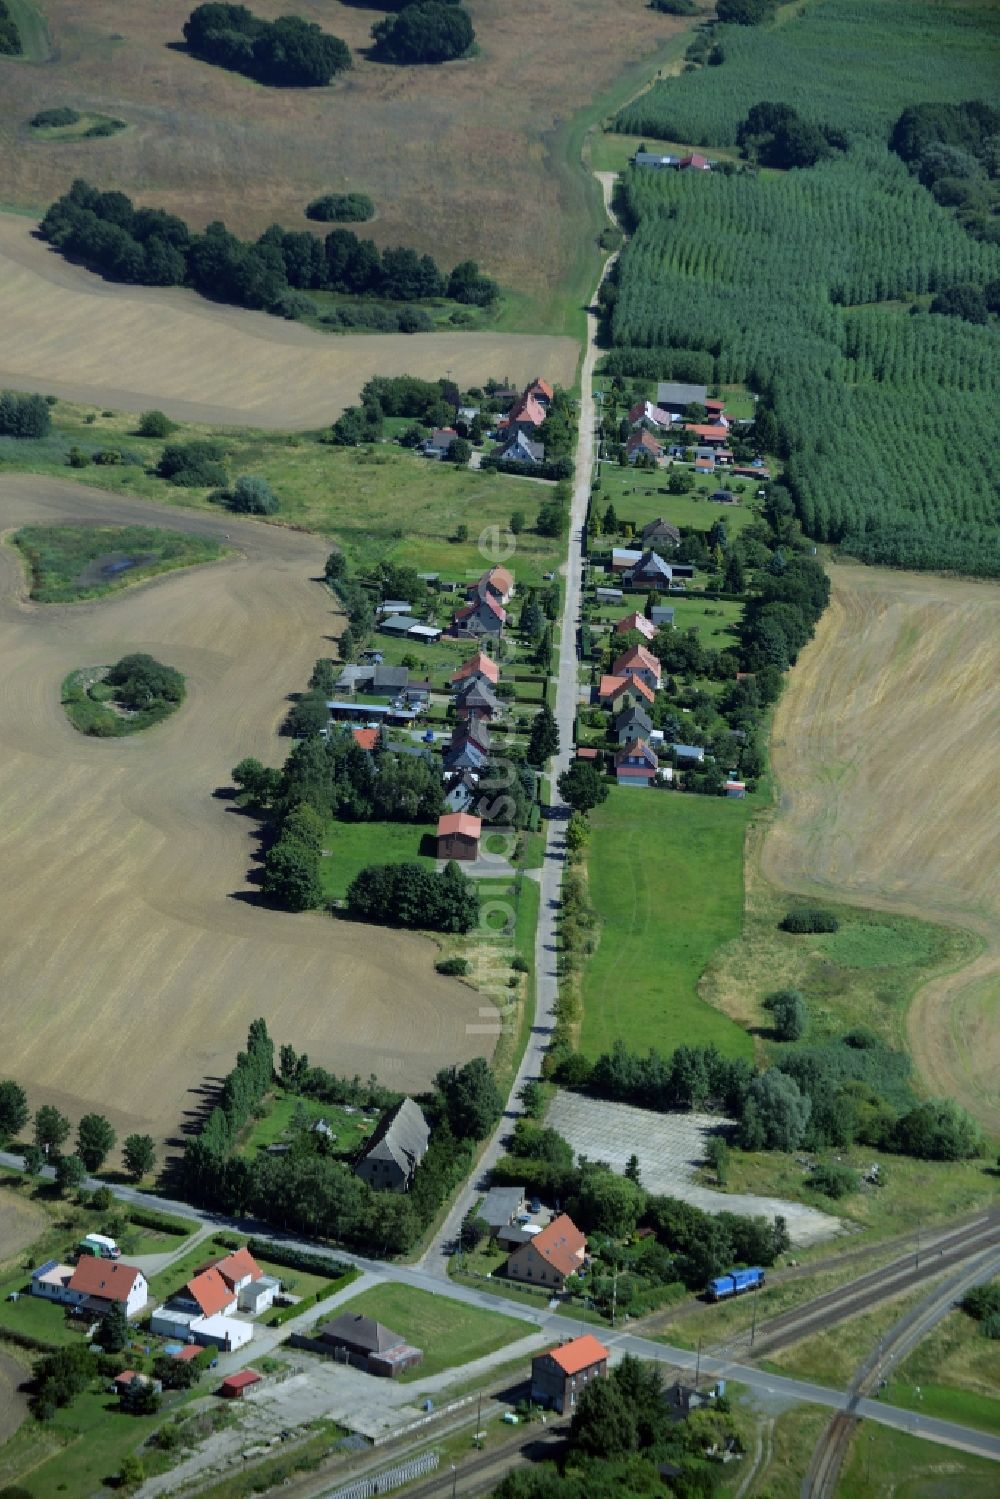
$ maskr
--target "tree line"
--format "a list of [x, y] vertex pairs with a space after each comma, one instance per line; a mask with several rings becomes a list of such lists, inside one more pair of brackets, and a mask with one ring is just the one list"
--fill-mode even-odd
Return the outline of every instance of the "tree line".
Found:
[[[117, 1144], [117, 1135], [105, 1116], [92, 1112], [83, 1115], [78, 1122], [75, 1151], [67, 1155], [64, 1150], [72, 1131], [71, 1121], [56, 1106], [45, 1104], [34, 1112], [32, 1140], [21, 1149], [27, 1171], [36, 1176], [47, 1162], [55, 1167], [57, 1184], [62, 1191], [79, 1187], [86, 1173], [99, 1171]], [[32, 1117], [25, 1090], [14, 1079], [0, 1080], [0, 1146], [6, 1148], [19, 1139]], [[155, 1164], [155, 1149], [152, 1137], [130, 1133], [122, 1143], [122, 1157], [126, 1173], [136, 1182], [151, 1171]]]
[[274, 224], [254, 242], [242, 241], [216, 220], [201, 234], [192, 233], [182, 219], [159, 209], [137, 208], [123, 192], [104, 192], [78, 178], [68, 192], [51, 205], [40, 224], [40, 234], [66, 255], [115, 280], [144, 285], [187, 285], [211, 299], [293, 316], [302, 308], [301, 294], [309, 290], [328, 290], [358, 296], [400, 301], [447, 297], [466, 304], [483, 305], [497, 298], [499, 287], [468, 260], [445, 275], [432, 257], [401, 246], [380, 251], [373, 241], [359, 239], [353, 231], [338, 227], [322, 240], [308, 231], [290, 232]]
[[[643, 1057], [620, 1042], [592, 1064], [565, 1045], [552, 1051], [546, 1069], [554, 1079], [597, 1096], [662, 1112], [717, 1109], [739, 1120], [738, 1142], [747, 1150], [819, 1150], [859, 1143], [923, 1159], [960, 1160], [980, 1155], [985, 1144], [978, 1126], [959, 1106], [948, 1101], [917, 1102], [910, 1087], [910, 1060], [861, 1027], [837, 1039], [781, 1048], [775, 1064], [758, 1071], [741, 1059], [724, 1058], [714, 1047], [679, 1047], [667, 1058], [653, 1049]], [[792, 990], [772, 996], [772, 1008], [778, 1014], [796, 998]], [[802, 1034], [796, 1022], [791, 1034]]]
[[215, 65], [247, 75], [266, 85], [293, 87], [323, 87], [333, 76], [352, 67], [351, 52], [343, 40], [322, 31], [320, 27], [293, 14], [266, 21], [239, 4], [210, 3], [197, 6], [183, 26], [183, 35], [192, 54]]

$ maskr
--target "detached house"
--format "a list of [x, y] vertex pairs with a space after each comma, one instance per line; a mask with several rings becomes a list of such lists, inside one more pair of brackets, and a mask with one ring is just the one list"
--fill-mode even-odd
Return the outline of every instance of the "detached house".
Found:
[[688, 424], [685, 430], [698, 445], [708, 447], [714, 450], [724, 449], [729, 437], [728, 423], [723, 416], [717, 424]]
[[148, 1299], [148, 1285], [142, 1271], [121, 1261], [111, 1261], [86, 1255], [73, 1267], [52, 1260], [48, 1261], [32, 1273], [31, 1294], [70, 1306], [79, 1307], [95, 1316], [104, 1317], [115, 1303], [123, 1305], [127, 1317], [133, 1317], [144, 1308]]
[[421, 450], [425, 456], [440, 460], [446, 460], [452, 442], [457, 438], [458, 434], [454, 428], [450, 427], [433, 430], [431, 437], [424, 442]]
[[495, 687], [499, 679], [500, 671], [499, 664], [483, 652], [478, 652], [455, 671], [450, 680], [453, 686], [472, 679], [481, 679]]
[[616, 676], [631, 676], [642, 681], [653, 690], [659, 690], [662, 684], [662, 670], [660, 661], [645, 646], [637, 645], [632, 647], [616, 659], [612, 667], [612, 673]]
[[473, 861], [478, 859], [481, 833], [481, 818], [463, 811], [444, 813], [439, 817], [437, 828], [437, 856], [439, 860], [453, 860]]
[[621, 786], [651, 786], [656, 779], [658, 768], [658, 758], [644, 739], [639, 738], [620, 747], [615, 756], [615, 769], [617, 784]]
[[527, 392], [519, 398], [508, 414], [506, 424], [503, 429], [509, 439], [519, 432], [531, 438], [535, 431], [545, 420], [546, 409], [534, 394]]
[[558, 1347], [537, 1355], [532, 1359], [531, 1388], [531, 1400], [562, 1414], [572, 1411], [583, 1388], [594, 1379], [607, 1377], [608, 1351], [593, 1334], [587, 1334], [571, 1340]]
[[669, 429], [673, 423], [674, 419], [671, 412], [648, 401], [642, 401], [633, 406], [628, 413], [629, 424], [634, 429], [641, 427], [646, 427], [653, 430]]
[[664, 457], [664, 448], [652, 435], [649, 431], [643, 429], [634, 432], [628, 437], [625, 447], [626, 456], [629, 462], [634, 464], [643, 458], [649, 458], [658, 463]]
[[521, 464], [528, 466], [538, 466], [544, 462], [545, 454], [545, 447], [543, 443], [533, 441], [519, 429], [506, 443], [496, 456], [503, 462]]
[[491, 592], [484, 597], [479, 597], [458, 610], [453, 617], [453, 629], [456, 634], [477, 637], [487, 637], [499, 640], [506, 622], [506, 611]]
[[473, 718], [490, 720], [500, 712], [500, 704], [490, 684], [484, 680], [468, 678], [455, 693], [456, 713], [460, 722]]
[[554, 1290], [562, 1290], [566, 1280], [583, 1267], [586, 1250], [586, 1238], [568, 1216], [563, 1214], [556, 1218], [543, 1230], [513, 1252], [506, 1263], [506, 1274], [508, 1278]]
[[395, 1109], [384, 1115], [355, 1166], [355, 1173], [374, 1188], [402, 1192], [408, 1190], [416, 1170], [427, 1151], [430, 1135], [430, 1129], [420, 1107], [408, 1096]]
[[614, 731], [619, 745], [626, 745], [637, 740], [647, 740], [652, 730], [652, 722], [647, 713], [641, 708], [628, 708], [618, 715], [614, 723]]
[[675, 526], [665, 521], [662, 517], [658, 517], [642, 528], [641, 536], [644, 546], [649, 547], [666, 546], [675, 547], [679, 546], [681, 539], [680, 530]]
[[654, 702], [654, 691], [640, 677], [606, 675], [601, 678], [597, 692], [598, 704], [617, 713], [629, 708], [645, 706]]
[[484, 572], [469, 591], [469, 598], [492, 596], [504, 607], [514, 594], [514, 576], [507, 568], [497, 565]]
[[540, 405], [547, 409], [551, 403], [554, 396], [554, 390], [552, 385], [541, 377], [537, 377], [526, 389], [525, 395], [533, 397]]
[[646, 640], [651, 640], [655, 637], [656, 631], [655, 625], [644, 615], [637, 611], [633, 611], [619, 620], [615, 627], [615, 634], [626, 634], [634, 631], [640, 633]]
[[648, 550], [642, 553], [640, 560], [631, 566], [626, 574], [626, 580], [633, 589], [669, 589], [674, 579], [674, 568], [668, 564], [654, 550]]

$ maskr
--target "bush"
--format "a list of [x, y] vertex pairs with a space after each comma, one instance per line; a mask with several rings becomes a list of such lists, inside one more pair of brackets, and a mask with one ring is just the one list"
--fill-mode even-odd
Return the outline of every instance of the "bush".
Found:
[[839, 920], [832, 912], [819, 908], [801, 908], [788, 912], [779, 924], [780, 928], [787, 932], [799, 934], [806, 933], [833, 933], [839, 929]]
[[811, 1189], [833, 1199], [838, 1200], [859, 1189], [858, 1173], [850, 1167], [835, 1163], [819, 1163], [809, 1177], [808, 1184]]
[[278, 498], [263, 477], [250, 475], [243, 475], [238, 478], [232, 490], [227, 496], [227, 504], [233, 511], [250, 514], [271, 515], [277, 512], [280, 507]]
[[319, 222], [359, 222], [368, 220], [374, 216], [375, 208], [372, 200], [367, 194], [354, 192], [353, 193], [327, 194], [310, 202], [305, 211], [307, 219]]
[[299, 87], [319, 87], [327, 85], [334, 75], [353, 66], [350, 51], [342, 40], [324, 32], [316, 25], [293, 15], [283, 16], [272, 22], [256, 17], [243, 5], [209, 3], [197, 7], [183, 27], [184, 37], [193, 54], [216, 65], [251, 76], [268, 85]]
[[161, 411], [153, 409], [142, 413], [140, 417], [137, 429], [138, 435], [149, 438], [165, 439], [176, 429], [176, 425]]
[[439, 960], [435, 964], [436, 972], [446, 976], [466, 976], [469, 971], [469, 963], [467, 959], [460, 957], [451, 957]]
[[43, 110], [39, 112], [30, 119], [30, 126], [37, 128], [59, 128], [71, 126], [78, 123], [81, 117], [78, 111], [68, 107], [56, 107]]
[[220, 487], [225, 485], [227, 477], [223, 462], [224, 450], [220, 443], [212, 441], [193, 441], [186, 444], [168, 444], [164, 449], [157, 467], [157, 474], [176, 486], [185, 487]]

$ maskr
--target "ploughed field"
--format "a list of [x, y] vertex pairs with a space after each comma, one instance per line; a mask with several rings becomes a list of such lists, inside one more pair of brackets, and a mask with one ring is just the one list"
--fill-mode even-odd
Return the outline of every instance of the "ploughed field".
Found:
[[929, 1094], [958, 1099], [994, 1133], [1000, 1131], [1000, 866], [1000, 815], [996, 794], [996, 749], [1000, 741], [1000, 589], [990, 583], [834, 565], [832, 602], [794, 670], [775, 714], [772, 758], [781, 790], [781, 806], [765, 841], [761, 867], [773, 885], [798, 892], [831, 896], [965, 928], [981, 936], [985, 949], [971, 964], [933, 979], [917, 993], [908, 1013], [908, 1044]]
[[115, 285], [65, 260], [34, 236], [31, 219], [0, 213], [0, 386], [54, 393], [69, 399], [134, 411], [156, 407], [181, 420], [287, 429], [319, 427], [333, 421], [372, 375], [410, 374], [434, 380], [447, 373], [464, 388], [497, 376], [524, 384], [537, 375], [571, 386], [579, 348], [571, 338], [489, 332], [331, 336], [267, 314], [216, 305], [184, 289]]
[[[473, 991], [433, 972], [434, 948], [421, 937], [341, 923], [319, 913], [296, 916], [260, 908], [246, 874], [255, 850], [254, 823], [212, 792], [228, 785], [230, 767], [247, 754], [276, 765], [289, 747], [278, 735], [289, 692], [300, 686], [336, 631], [331, 595], [318, 580], [328, 545], [312, 536], [246, 521], [189, 514], [47, 479], [4, 477], [0, 489], [4, 528], [30, 524], [154, 525], [227, 542], [234, 555], [210, 567], [175, 572], [91, 603], [45, 606], [26, 602], [26, 579], [16, 550], [0, 546], [0, 858], [9, 874], [0, 916], [0, 1022], [4, 1037], [3, 1074], [19, 1078], [33, 1104], [54, 1101], [74, 1117], [94, 1107], [109, 1115], [120, 1135], [133, 1128], [167, 1139], [203, 1100], [203, 1081], [227, 1072], [254, 1016], [264, 1016], [277, 1042], [288, 1040], [323, 1066], [409, 1088], [426, 1085], [439, 1067], [483, 1051], [483, 1040], [466, 1032], [479, 1016]], [[185, 705], [153, 735], [109, 741], [86, 740], [67, 722], [59, 701], [60, 682], [73, 667], [118, 656], [143, 650], [178, 667], [187, 681]]]

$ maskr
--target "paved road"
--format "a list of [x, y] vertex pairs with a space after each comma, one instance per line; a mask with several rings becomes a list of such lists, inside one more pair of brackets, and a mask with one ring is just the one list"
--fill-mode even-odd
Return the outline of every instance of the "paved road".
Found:
[[[542, 1061], [554, 1027], [558, 989], [557, 964], [557, 922], [565, 854], [565, 822], [568, 810], [556, 791], [556, 779], [571, 764], [578, 689], [577, 635], [581, 614], [583, 545], [594, 453], [595, 413], [591, 382], [597, 355], [597, 313], [589, 311], [587, 325], [587, 344], [583, 363], [576, 470], [572, 500], [567, 561], [562, 570], [564, 591], [555, 710], [560, 736], [560, 750], [551, 763], [551, 811], [546, 823], [545, 853], [540, 875], [540, 906], [535, 955], [536, 997], [533, 1027], [501, 1121], [480, 1157], [478, 1170], [456, 1198], [433, 1243], [419, 1262], [422, 1269], [443, 1280], [448, 1275], [448, 1245], [457, 1238], [463, 1220], [483, 1192], [490, 1171], [503, 1150], [503, 1140], [523, 1111], [519, 1095], [526, 1081], [540, 1078]], [[610, 257], [603, 275], [614, 262]], [[512, 565], [516, 575], [516, 553]]]

